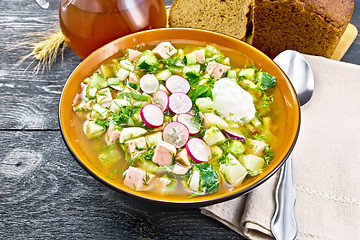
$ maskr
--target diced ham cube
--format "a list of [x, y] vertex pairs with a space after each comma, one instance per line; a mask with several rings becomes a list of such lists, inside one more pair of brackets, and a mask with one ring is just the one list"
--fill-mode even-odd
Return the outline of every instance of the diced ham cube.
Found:
[[121, 131], [112, 123], [111, 124], [110, 122], [109, 127], [105, 135], [105, 141], [108, 146], [110, 144], [117, 140], [120, 136]]
[[204, 62], [205, 64], [205, 49], [199, 49], [201, 50], [196, 50], [193, 52], [195, 55], [196, 61], [203, 64]]
[[264, 149], [267, 145], [264, 141], [248, 139], [248, 153], [258, 156], [261, 156]]
[[161, 178], [157, 178], [157, 184], [156, 182], [157, 188], [161, 194], [164, 194], [169, 193], [175, 186], [176, 184], [177, 183], [169, 179], [164, 177], [159, 177]]
[[228, 66], [225, 66], [225, 65], [214, 62], [210, 62], [207, 67], [206, 72], [212, 76], [216, 78], [221, 78], [224, 74], [225, 73], [232, 67]]
[[129, 81], [130, 83], [139, 84], [139, 79], [135, 73], [134, 72], [130, 72], [129, 77]]
[[137, 60], [142, 53], [139, 51], [131, 49], [128, 49], [128, 59], [131, 61]]
[[177, 163], [176, 165], [175, 163], [175, 165], [172, 172], [177, 175], [184, 175], [188, 172], [191, 167], [192, 166], [184, 166]]
[[211, 62], [209, 62], [206, 69], [206, 73], [211, 74], [217, 66], [217, 63], [213, 61]]
[[178, 153], [176, 157], [176, 160], [181, 163], [181, 164], [186, 166], [190, 166], [190, 163], [188, 155], [186, 148], [183, 149], [179, 152]]
[[148, 173], [142, 169], [130, 166], [125, 173], [124, 181], [124, 185], [128, 186], [128, 187], [133, 189], [136, 191], [145, 191], [149, 189], [152, 182], [155, 180], [156, 176], [153, 174]]
[[130, 154], [131, 159], [138, 157], [141, 153], [145, 152], [147, 148], [145, 137], [142, 137], [138, 138], [126, 141], [125, 144], [126, 149]]
[[162, 166], [166, 166], [171, 165], [173, 160], [173, 156], [175, 156], [176, 152], [176, 147], [173, 145], [162, 140], [159, 140], [157, 143], [154, 153], [153, 160], [153, 162], [158, 164]]
[[162, 42], [156, 46], [152, 51], [153, 53], [158, 55], [163, 58], [166, 59], [170, 57], [176, 53], [177, 51], [171, 44], [170, 42]]
[[225, 73], [231, 68], [230, 66], [226, 66], [221, 64], [218, 64], [218, 65], [214, 70], [212, 73], [212, 75], [216, 78], [221, 78], [224, 74]]
[[97, 103], [104, 107], [109, 107], [111, 103], [112, 99], [112, 97], [111, 92], [109, 88], [106, 88], [99, 90], [97, 94], [96, 95]]

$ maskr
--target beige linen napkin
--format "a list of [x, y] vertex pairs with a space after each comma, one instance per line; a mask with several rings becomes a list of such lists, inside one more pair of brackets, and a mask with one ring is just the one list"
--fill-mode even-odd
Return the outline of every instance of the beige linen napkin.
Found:
[[[297, 197], [296, 208], [296, 215], [299, 227], [298, 239], [360, 239], [360, 66], [331, 60], [319, 57], [305, 55], [314, 73], [315, 81], [315, 89], [311, 101], [301, 109], [302, 118], [300, 134], [294, 150], [294, 176]], [[270, 229], [270, 221], [274, 211], [274, 194], [278, 175], [275, 175], [263, 184], [246, 195], [226, 202], [202, 208], [201, 212], [220, 221], [242, 235], [250, 239], [273, 239]]]

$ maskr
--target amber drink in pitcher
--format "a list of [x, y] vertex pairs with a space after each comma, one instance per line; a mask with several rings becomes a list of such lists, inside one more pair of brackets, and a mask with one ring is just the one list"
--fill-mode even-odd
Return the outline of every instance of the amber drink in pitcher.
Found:
[[84, 58], [95, 50], [109, 42], [123, 36], [136, 32], [149, 29], [166, 27], [166, 9], [163, 0], [60, 0], [59, 17], [61, 29], [69, 46], [79, 57]]

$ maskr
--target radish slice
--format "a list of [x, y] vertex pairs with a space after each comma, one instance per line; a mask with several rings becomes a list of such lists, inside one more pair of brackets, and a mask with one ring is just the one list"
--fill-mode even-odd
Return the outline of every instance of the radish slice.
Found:
[[186, 113], [191, 110], [192, 106], [192, 102], [189, 96], [184, 93], [174, 93], [170, 95], [169, 100], [169, 107], [172, 112], [176, 114], [185, 113]]
[[195, 135], [199, 133], [200, 131], [200, 126], [197, 124], [196, 123], [193, 118], [195, 116], [185, 113], [187, 114], [179, 114], [177, 117], [177, 121], [183, 123], [189, 130], [189, 134], [191, 135]]
[[188, 81], [184, 77], [177, 75], [173, 75], [169, 77], [168, 77], [165, 83], [165, 85], [167, 89], [170, 93], [181, 92], [187, 94], [190, 90], [190, 85]]
[[140, 111], [140, 115], [143, 122], [148, 126], [154, 128], [160, 127], [163, 123], [164, 119], [164, 115], [162, 110], [157, 106], [153, 104], [146, 104]]
[[179, 148], [183, 147], [187, 142], [189, 138], [189, 131], [187, 127], [183, 124], [179, 122], [170, 122], [164, 127], [163, 132], [163, 140]]
[[141, 76], [140, 83], [140, 87], [143, 92], [148, 93], [153, 93], [157, 90], [159, 86], [159, 82], [155, 75], [153, 74], [147, 74], [142, 77]]
[[152, 99], [152, 103], [159, 107], [164, 112], [168, 109], [169, 103], [169, 99], [168, 95], [165, 91], [161, 90], [157, 90], [159, 91], [156, 91]]
[[186, 147], [186, 149], [188, 154], [191, 158], [193, 160], [198, 163], [206, 162], [210, 160], [212, 155], [210, 147], [201, 139], [199, 138], [192, 138], [187, 142]]
[[224, 130], [222, 130], [222, 131], [225, 136], [229, 138], [241, 141], [245, 141], [245, 137], [242, 132], [240, 128], [228, 128]]

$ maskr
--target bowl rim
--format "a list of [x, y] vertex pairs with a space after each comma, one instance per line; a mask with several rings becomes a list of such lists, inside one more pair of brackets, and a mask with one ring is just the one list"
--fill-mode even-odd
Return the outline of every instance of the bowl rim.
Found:
[[[58, 118], [61, 135], [70, 153], [81, 167], [91, 176], [106, 186], [118, 192], [124, 193], [125, 195], [148, 201], [154, 203], [174, 206], [201, 207], [226, 201], [247, 193], [251, 191], [265, 182], [277, 172], [287, 160], [291, 154], [296, 144], [299, 135], [301, 122], [301, 117], [300, 104], [294, 86], [284, 72], [275, 62], [262, 52], [249, 44], [233, 37], [212, 31], [188, 28], [159, 28], [139, 32], [127, 35], [119, 38], [103, 46], [96, 50], [80, 62], [68, 77], [61, 93], [59, 101]], [[235, 192], [231, 192], [223, 196], [219, 196], [214, 198], [199, 200], [194, 199], [194, 201], [181, 201], [158, 199], [145, 196], [141, 196], [130, 192], [120, 188], [103, 179], [90, 169], [74, 152], [65, 136], [61, 115], [61, 107], [62, 101], [66, 87], [74, 73], [79, 67], [81, 65], [98, 52], [110, 45], [124, 38], [133, 38], [138, 35], [147, 34], [153, 32], [174, 30], [178, 30], [176, 29], [184, 31], [204, 32], [205, 33], [217, 35], [221, 37], [229, 38], [246, 45], [263, 57], [269, 60], [282, 72], [293, 92], [297, 105], [296, 110], [298, 114], [298, 123], [296, 127], [296, 132], [292, 144], [282, 160], [275, 166], [273, 170], [263, 177], [258, 181], [243, 189]]]

